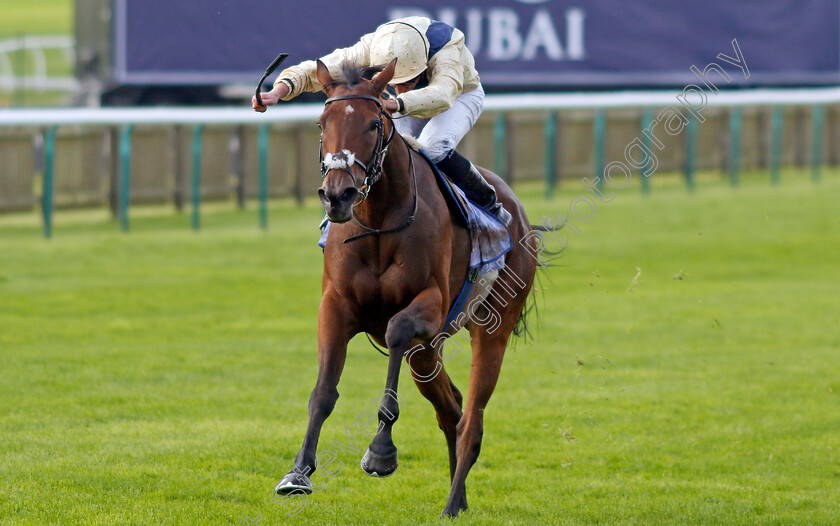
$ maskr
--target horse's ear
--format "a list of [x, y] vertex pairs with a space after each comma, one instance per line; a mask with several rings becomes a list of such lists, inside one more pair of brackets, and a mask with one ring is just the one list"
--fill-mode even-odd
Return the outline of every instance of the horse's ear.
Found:
[[316, 61], [317, 69], [316, 73], [318, 81], [320, 82], [323, 87], [325, 92], [335, 83], [334, 79], [332, 78], [326, 65], [319, 59]]
[[371, 82], [377, 93], [381, 93], [392, 79], [394, 75], [397, 62], [397, 58], [394, 58], [383, 70], [374, 77]]

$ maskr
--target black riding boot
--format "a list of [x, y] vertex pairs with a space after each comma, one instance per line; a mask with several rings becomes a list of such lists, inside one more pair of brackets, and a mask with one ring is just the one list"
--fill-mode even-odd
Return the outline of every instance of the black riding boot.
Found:
[[453, 150], [442, 160], [435, 164], [440, 170], [450, 177], [452, 181], [464, 191], [466, 197], [494, 215], [508, 227], [513, 219], [510, 214], [498, 200], [495, 190], [484, 178], [473, 164], [463, 156]]

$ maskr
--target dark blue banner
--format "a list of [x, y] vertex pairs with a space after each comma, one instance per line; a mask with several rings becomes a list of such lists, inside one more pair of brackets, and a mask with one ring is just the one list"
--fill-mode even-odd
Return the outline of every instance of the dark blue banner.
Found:
[[[712, 61], [724, 66], [733, 77], [729, 85], [795, 85], [840, 83], [840, 0], [712, 0], [692, 3], [657, 0], [584, 2], [564, 0], [367, 0], [360, 2], [313, 0], [265, 2], [246, 2], [242, 0], [115, 0], [114, 32], [117, 43], [115, 67], [120, 82], [144, 84], [205, 84], [248, 83], [258, 80], [266, 66], [280, 51], [290, 53], [289, 63], [311, 59], [356, 42], [361, 35], [392, 18], [420, 14], [456, 26], [464, 32], [484, 85], [497, 87], [646, 86], [680, 86], [698, 81], [690, 66], [703, 70]], [[750, 77], [718, 60], [718, 53], [737, 60], [732, 41], [737, 40]]]

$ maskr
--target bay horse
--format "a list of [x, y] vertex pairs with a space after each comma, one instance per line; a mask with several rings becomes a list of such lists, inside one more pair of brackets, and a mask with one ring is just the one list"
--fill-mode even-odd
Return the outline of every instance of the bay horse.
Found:
[[[316, 450], [322, 425], [331, 413], [339, 396], [337, 386], [344, 367], [348, 342], [354, 335], [364, 332], [389, 351], [385, 393], [396, 393], [402, 360], [412, 348], [409, 366], [420, 393], [432, 403], [449, 449], [451, 490], [442, 515], [455, 516], [467, 508], [465, 480], [479, 453], [483, 432], [483, 412], [497, 382], [509, 337], [522, 318], [537, 266], [532, 239], [519, 243], [531, 230], [525, 211], [508, 185], [495, 174], [481, 169], [514, 219], [510, 226], [514, 246], [505, 256], [506, 272], [497, 277], [493, 290], [503, 287], [509, 292], [507, 301], [499, 293], [488, 296], [481, 308], [499, 313], [500, 321], [494, 328], [467, 320], [472, 350], [471, 372], [465, 407], [460, 393], [444, 369], [439, 342], [431, 341], [444, 330], [448, 311], [467, 276], [470, 254], [470, 233], [453, 222], [430, 165], [394, 129], [390, 114], [383, 108], [382, 93], [394, 75], [396, 59], [383, 68], [366, 68], [344, 63], [336, 80], [320, 60], [317, 64], [317, 76], [328, 98], [318, 123], [322, 131], [322, 185], [317, 191], [332, 224], [324, 249], [322, 296], [318, 318], [318, 377], [308, 405], [309, 423], [293, 468], [274, 489], [279, 494], [313, 490], [310, 477], [316, 468]], [[395, 396], [383, 396], [378, 412], [379, 428], [360, 464], [367, 474], [387, 477], [397, 468], [397, 449], [392, 440], [392, 427], [399, 415], [399, 402]]]

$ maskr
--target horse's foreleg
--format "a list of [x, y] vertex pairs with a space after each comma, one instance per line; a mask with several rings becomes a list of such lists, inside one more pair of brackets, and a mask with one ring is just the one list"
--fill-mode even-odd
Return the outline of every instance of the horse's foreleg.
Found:
[[376, 434], [361, 462], [362, 469], [370, 475], [382, 477], [391, 475], [397, 469], [397, 449], [392, 440], [392, 427], [399, 415], [399, 401], [397, 397], [397, 391], [401, 362], [412, 341], [417, 339], [424, 340], [433, 337], [443, 321], [441, 312], [442, 296], [438, 288], [428, 288], [419, 294], [408, 306], [390, 319], [386, 331], [385, 338], [389, 353], [389, 362], [385, 389], [378, 414], [379, 426]]
[[325, 295], [322, 300], [319, 312], [318, 337], [319, 342], [318, 351], [319, 370], [316, 385], [311, 394], [308, 407], [309, 420], [303, 444], [295, 459], [295, 466], [281, 481], [274, 490], [279, 494], [286, 494], [297, 490], [308, 493], [312, 491], [312, 484], [310, 479], [316, 468], [316, 450], [322, 425], [331, 413], [339, 396], [337, 386], [345, 363], [347, 344], [352, 334], [347, 314], [350, 310], [341, 305], [339, 301], [330, 295]]

